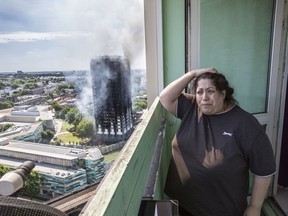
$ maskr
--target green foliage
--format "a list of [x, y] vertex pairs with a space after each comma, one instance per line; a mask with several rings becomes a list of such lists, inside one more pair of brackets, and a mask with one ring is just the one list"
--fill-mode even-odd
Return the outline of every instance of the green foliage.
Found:
[[0, 109], [4, 109], [11, 108], [14, 106], [14, 103], [10, 101], [3, 101], [5, 102], [0, 102]]
[[34, 89], [40, 87], [36, 84], [38, 83], [26, 83], [24, 86], [25, 89]]
[[147, 99], [138, 99], [134, 101], [133, 106], [133, 110], [136, 112], [141, 111], [147, 108]]
[[54, 91], [56, 95], [60, 95], [61, 91], [59, 89], [55, 89]]
[[54, 134], [51, 130], [47, 129], [49, 130], [45, 130], [41, 132], [41, 137], [44, 142], [46, 142], [44, 141], [48, 142], [53, 138]]
[[63, 121], [66, 117], [66, 114], [72, 109], [67, 106], [62, 106], [58, 103], [54, 101], [53, 101], [51, 105], [51, 106], [55, 111], [56, 113], [55, 114], [56, 118], [63, 119]]
[[21, 85], [25, 83], [25, 80], [21, 79], [16, 80], [18, 81], [19, 85]]
[[53, 92], [49, 92], [48, 97], [49, 98], [53, 99], [54, 97]]
[[17, 97], [21, 96], [20, 91], [14, 91], [12, 95], [12, 97]]
[[25, 80], [23, 79], [13, 79], [10, 84], [10, 87], [11, 85], [12, 89], [16, 89], [21, 86], [25, 83]]
[[82, 119], [82, 115], [77, 108], [71, 108], [67, 113], [65, 117], [65, 119], [69, 124], [73, 124], [75, 128], [76, 128], [79, 123], [80, 123]]
[[3, 90], [6, 86], [3, 82], [0, 81], [0, 90]]
[[20, 194], [26, 196], [30, 197], [34, 197], [40, 193], [40, 177], [38, 173], [38, 172], [32, 170], [30, 174], [26, 180], [24, 186], [20, 191]]
[[47, 121], [39, 119], [39, 121], [43, 122], [42, 123], [43, 130], [47, 130], [48, 129], [47, 125]]
[[30, 94], [30, 90], [27, 89], [23, 89], [21, 92], [22, 97], [24, 95], [29, 95]]
[[53, 109], [57, 112], [62, 110], [64, 108], [60, 105], [58, 104], [60, 103], [58, 103], [54, 101], [53, 101], [51, 105]]
[[73, 83], [62, 83], [58, 85], [57, 90], [59, 90], [61, 93], [61, 90], [68, 89], [74, 89], [74, 87]]
[[0, 177], [1, 177], [8, 172], [12, 170], [12, 168], [4, 165], [2, 164], [0, 164]]
[[17, 83], [13, 83], [10, 85], [12, 89], [17, 89], [20, 85]]
[[9, 123], [4, 125], [0, 128], [0, 132], [4, 132], [8, 129], [14, 126], [14, 124]]
[[70, 131], [70, 129], [74, 126], [72, 125], [71, 125], [67, 122], [66, 121], [62, 121], [62, 125], [61, 132], [63, 132]]
[[78, 111], [75, 116], [75, 119], [73, 123], [75, 128], [77, 127], [77, 126], [81, 121], [83, 117], [81, 113]]
[[76, 128], [76, 132], [77, 136], [83, 139], [84, 138], [89, 138], [93, 137], [94, 134], [93, 121], [89, 120], [85, 118], [83, 118]]
[[14, 97], [22, 96], [25, 95], [29, 95], [30, 94], [30, 90], [26, 89], [21, 90], [15, 91], [14, 91], [12, 95]]
[[[39, 194], [40, 190], [40, 177], [38, 173], [38, 172], [32, 170], [30, 173], [30, 174], [25, 182], [24, 186], [19, 192], [20, 195], [24, 195], [26, 196], [33, 197]], [[0, 165], [0, 177], [1, 177], [5, 174], [13, 170], [11, 167], [1, 164]]]
[[73, 124], [77, 110], [76, 108], [71, 108], [73, 109], [70, 109], [67, 113], [65, 117], [65, 122], [66, 120], [69, 124]]
[[33, 83], [31, 84], [37, 83], [37, 79], [36, 78], [32, 78], [32, 77], [28, 79], [26, 83]]
[[62, 111], [61, 109], [57, 114], [57, 117], [61, 119], [65, 119], [66, 114], [69, 112], [70, 108], [66, 106], [62, 107]]

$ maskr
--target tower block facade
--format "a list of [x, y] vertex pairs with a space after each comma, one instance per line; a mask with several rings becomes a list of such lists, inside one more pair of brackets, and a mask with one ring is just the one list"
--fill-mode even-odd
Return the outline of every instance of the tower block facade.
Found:
[[95, 59], [92, 59], [90, 65], [92, 82], [94, 117], [95, 119], [96, 131], [98, 139], [103, 143], [113, 143], [123, 141], [130, 137], [133, 130], [132, 105], [131, 94], [130, 68], [128, 60], [123, 58], [120, 56], [101, 56]]

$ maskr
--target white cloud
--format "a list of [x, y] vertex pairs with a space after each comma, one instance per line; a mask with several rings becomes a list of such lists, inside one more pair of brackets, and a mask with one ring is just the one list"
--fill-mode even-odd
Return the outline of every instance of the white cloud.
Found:
[[[0, 59], [6, 59], [5, 63], [0, 63], [0, 70], [9, 70], [8, 62], [13, 62], [10, 68], [23, 68], [23, 70], [50, 70], [53, 66], [53, 69], [74, 69], [89, 68], [90, 59], [102, 55], [125, 55], [130, 61], [130, 65], [135, 68], [145, 66], [144, 51], [144, 17], [143, 4], [142, 0], [127, 0], [123, 1], [115, 0], [56, 0], [42, 1], [20, 0], [0, 0]], [[37, 53], [33, 59], [32, 53]], [[7, 60], [12, 57], [14, 60]], [[30, 51], [31, 55], [27, 55]]]
[[77, 32], [14, 32], [10, 33], [0, 34], [0, 43], [19, 42], [29, 42], [43, 40], [41, 41], [50, 40], [54, 40], [64, 38], [74, 38], [85, 37], [89, 36], [89, 33]]

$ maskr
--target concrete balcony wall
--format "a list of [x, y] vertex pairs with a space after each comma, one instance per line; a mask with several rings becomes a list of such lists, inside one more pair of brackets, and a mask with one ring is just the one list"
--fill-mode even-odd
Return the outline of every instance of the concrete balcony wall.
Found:
[[[123, 215], [137, 215], [141, 204], [143, 194], [150, 168], [154, 150], [160, 127], [165, 115], [163, 108], [159, 101], [159, 98], [156, 98], [143, 120], [137, 127], [125, 145], [120, 154], [98, 187], [94, 195], [81, 212], [80, 215], [90, 216], [115, 215], [119, 216]], [[157, 173], [157, 177], [154, 190], [154, 199], [165, 199], [163, 192], [163, 189], [171, 155], [169, 150], [170, 146], [166, 143], [170, 143], [165, 136], [162, 151], [162, 155], [160, 164], [160, 168]]]

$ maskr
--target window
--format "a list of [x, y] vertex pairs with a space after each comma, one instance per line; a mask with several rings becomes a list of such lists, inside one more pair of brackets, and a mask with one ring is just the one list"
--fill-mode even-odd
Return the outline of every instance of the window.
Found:
[[235, 90], [235, 96], [241, 107], [252, 113], [258, 113], [267, 112], [269, 81], [271, 40], [273, 29], [273, 22], [274, 0], [257, 0], [253, 1], [245, 0], [241, 1], [231, 0], [214, 1], [212, 0], [201, 0], [200, 9], [200, 67], [208, 67], [212, 66], [218, 69], [226, 75], [232, 86]]

